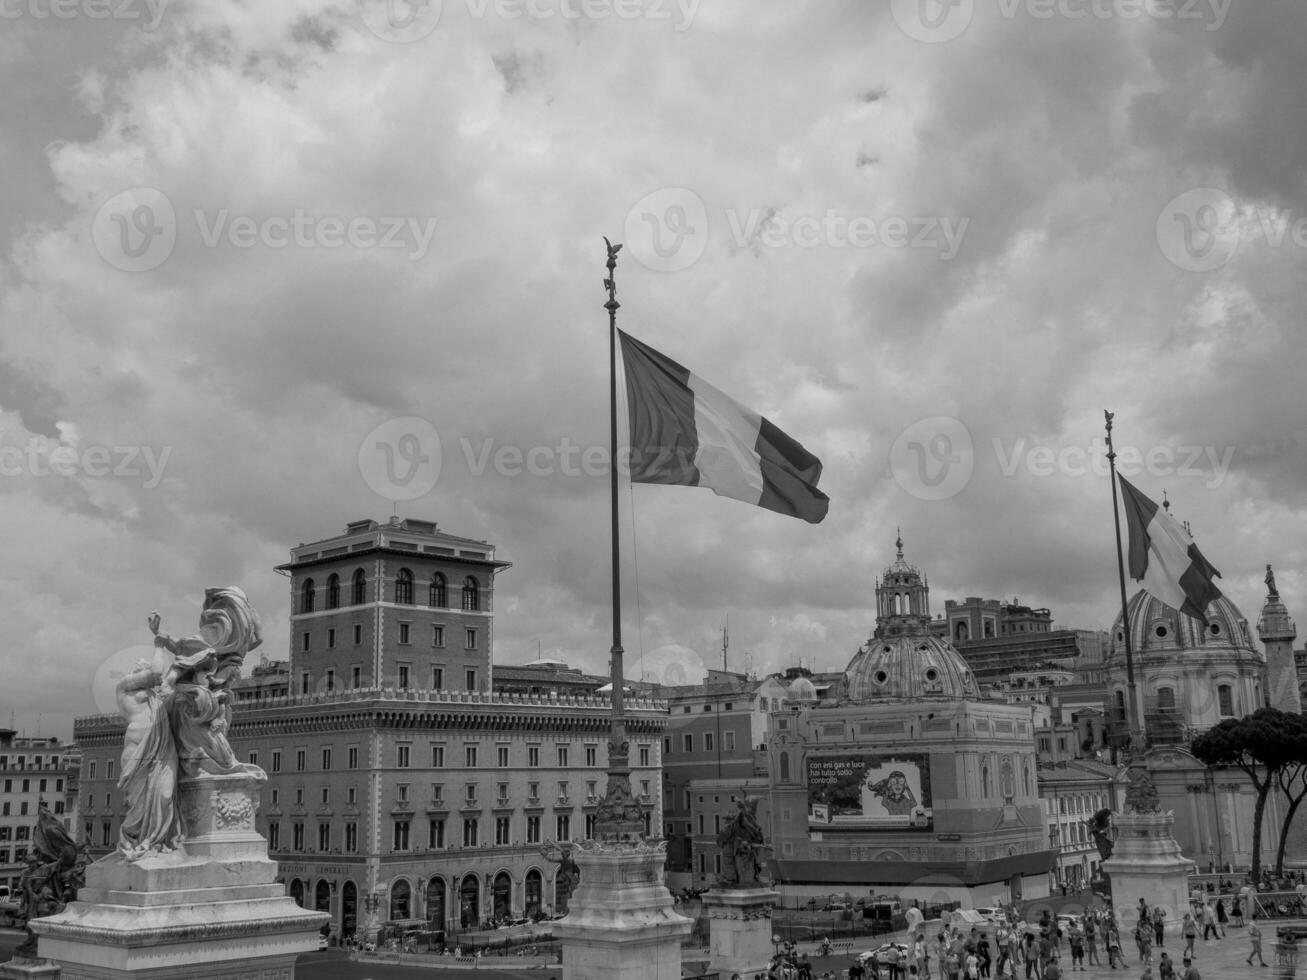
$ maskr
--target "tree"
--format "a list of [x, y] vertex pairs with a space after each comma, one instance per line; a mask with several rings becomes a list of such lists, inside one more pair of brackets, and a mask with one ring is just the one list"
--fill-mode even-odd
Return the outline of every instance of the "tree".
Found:
[[1239, 719], [1227, 719], [1193, 740], [1189, 749], [1196, 759], [1210, 766], [1234, 766], [1242, 770], [1250, 779], [1256, 791], [1253, 833], [1251, 874], [1254, 882], [1259, 881], [1261, 869], [1261, 832], [1266, 801], [1282, 770], [1295, 764], [1307, 739], [1307, 728], [1301, 715], [1292, 715], [1274, 708], [1261, 708], [1252, 714]]
[[1277, 776], [1277, 781], [1288, 801], [1288, 806], [1282, 823], [1277, 851], [1275, 871], [1277, 876], [1282, 876], [1286, 847], [1291, 823], [1298, 807], [1307, 795], [1307, 757], [1284, 767]]

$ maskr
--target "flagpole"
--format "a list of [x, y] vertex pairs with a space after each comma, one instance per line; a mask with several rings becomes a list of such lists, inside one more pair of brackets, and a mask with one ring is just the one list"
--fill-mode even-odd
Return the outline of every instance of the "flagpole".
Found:
[[629, 751], [625, 720], [623, 648], [621, 642], [621, 611], [618, 472], [616, 463], [618, 447], [616, 360], [617, 338], [616, 315], [620, 305], [616, 299], [615, 272], [617, 256], [623, 245], [614, 245], [605, 237], [608, 277], [603, 281], [609, 297], [604, 305], [609, 315], [610, 353], [610, 463], [612, 591], [612, 645], [610, 650], [611, 696], [611, 732], [608, 746], [609, 758], [606, 793], [597, 810], [594, 838], [607, 841], [629, 841], [642, 836], [644, 828], [642, 810], [632, 794], [630, 784]]
[[1143, 748], [1143, 731], [1138, 714], [1137, 693], [1129, 618], [1120, 522], [1115, 464], [1116, 455], [1114, 450], [1112, 436], [1114, 413], [1104, 410], [1113, 508], [1124, 643], [1125, 649], [1128, 693], [1127, 720], [1132, 760]]

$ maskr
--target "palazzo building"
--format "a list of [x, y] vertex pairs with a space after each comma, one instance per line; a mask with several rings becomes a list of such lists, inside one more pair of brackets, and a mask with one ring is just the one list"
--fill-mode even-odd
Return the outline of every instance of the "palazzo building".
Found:
[[823, 699], [796, 686], [770, 726], [771, 814], [776, 882], [787, 898], [815, 897], [835, 891], [887, 892], [928, 903], [959, 901], [968, 907], [1047, 896], [1053, 857], [1036, 779], [1036, 757], [1030, 707], [983, 698], [971, 668], [946, 639], [932, 634], [927, 585], [918, 569], [905, 561], [900, 539], [897, 556], [876, 586], [877, 616], [874, 634], [849, 662], [842, 681]]
[[[419, 923], [450, 935], [488, 920], [560, 912], [566, 904], [542, 845], [591, 837], [597, 807], [605, 792], [610, 713], [608, 696], [491, 691], [494, 575], [507, 567], [488, 544], [444, 534], [431, 522], [408, 520], [351, 523], [343, 536], [297, 547], [287, 565], [292, 598], [290, 664], [250, 668], [236, 690], [230, 741], [239, 759], [259, 766], [269, 775], [256, 821], [291, 895], [305, 907], [326, 911], [337, 936], [372, 930], [381, 922]], [[74, 733], [84, 752], [81, 820], [98, 856], [114, 848], [126, 805], [115, 784], [124, 727], [120, 716], [78, 718]], [[648, 829], [661, 827], [661, 750], [667, 722], [666, 703], [633, 698], [626, 700], [632, 790], [645, 805]]]
[[26, 737], [11, 729], [0, 729], [0, 881], [16, 894], [31, 846], [31, 835], [36, 824], [39, 804], [43, 802], [71, 833], [74, 819], [78, 768], [78, 755], [54, 737]]

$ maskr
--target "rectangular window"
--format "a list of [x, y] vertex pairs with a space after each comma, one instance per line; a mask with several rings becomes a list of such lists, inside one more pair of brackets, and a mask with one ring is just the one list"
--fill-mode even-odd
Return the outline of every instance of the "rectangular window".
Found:
[[39, 780], [38, 787], [38, 791], [41, 793], [45, 793], [47, 790], [47, 780], [43, 778]]
[[465, 763], [467, 768], [477, 768], [477, 745], [465, 745]]
[[281, 772], [281, 750], [272, 750], [271, 757], [271, 772]]
[[345, 823], [345, 845], [344, 850], [349, 853], [356, 853], [358, 849], [358, 844], [357, 823], [353, 822]]
[[693, 734], [685, 733], [683, 739], [684, 751], [687, 753], [693, 753]]
[[508, 768], [509, 764], [509, 746], [505, 745], [500, 745], [496, 747], [496, 757], [497, 767], [502, 768]]
[[556, 839], [561, 842], [570, 840], [570, 815], [566, 814], [557, 814], [556, 821], [557, 834]]
[[568, 785], [568, 781], [560, 781], [558, 784], [558, 797], [560, 804], [564, 804], [569, 800]]
[[409, 645], [411, 641], [410, 637], [411, 623], [399, 623], [399, 633], [398, 642], [402, 645]]
[[526, 842], [529, 844], [537, 844], [541, 842], [541, 818], [537, 815], [531, 815], [527, 817], [527, 838]]
[[321, 788], [321, 798], [320, 802], [324, 805], [330, 804], [330, 787], [325, 786]]
[[304, 801], [304, 789], [301, 787], [297, 787], [295, 791], [295, 801], [297, 805], [303, 805]]
[[410, 666], [407, 664], [398, 664], [398, 671], [397, 685], [399, 689], [404, 690], [409, 687], [409, 680]]
[[307, 653], [310, 649], [310, 632], [306, 631], [302, 633], [302, 651]]
[[408, 784], [398, 784], [397, 789], [398, 800], [401, 802], [408, 802], [408, 794], [409, 788]]
[[354, 805], [357, 803], [357, 786], [351, 786], [347, 788], [347, 804]]
[[436, 690], [440, 690], [444, 688], [443, 668], [439, 667], [432, 667], [432, 689]]
[[310, 689], [310, 675], [308, 671], [302, 671], [300, 679], [301, 694], [308, 694]]
[[362, 641], [362, 625], [357, 623], [353, 625], [353, 645], [359, 645]]
[[104, 822], [102, 825], [102, 846], [107, 847], [111, 846], [111, 829], [112, 825], [108, 822]]
[[397, 746], [397, 768], [408, 768], [410, 763], [410, 746], [405, 744]]
[[463, 819], [463, 847], [475, 847], [478, 843], [478, 819], [473, 817]]
[[327, 633], [327, 649], [334, 649], [336, 645], [336, 632], [335, 628], [328, 628]]
[[477, 690], [477, 673], [475, 669], [467, 669], [465, 678], [467, 690]]
[[326, 823], [319, 823], [318, 828], [318, 851], [321, 853], [326, 853], [330, 851], [330, 824]]
[[707, 731], [704, 735], [704, 751], [709, 752], [714, 751], [714, 740], [713, 733]]
[[663, 750], [665, 755], [670, 755], [672, 752], [672, 740], [670, 736], [664, 736], [664, 746]]
[[351, 678], [352, 688], [357, 689], [361, 687], [361, 668], [357, 666], [352, 667]]
[[585, 765], [592, 768], [597, 766], [597, 746], [591, 745], [585, 745]]
[[528, 796], [531, 801], [539, 802], [539, 782], [530, 782], [528, 785]]
[[728, 731], [724, 733], [724, 750], [730, 752], [735, 750], [735, 731]]
[[470, 806], [475, 805], [477, 800], [477, 784], [471, 783], [466, 785], [466, 803]]
[[510, 818], [506, 816], [501, 816], [496, 818], [495, 837], [495, 844], [500, 846], [510, 844]]
[[651, 757], [651, 747], [647, 744], [638, 746], [638, 757], [640, 766], [649, 766]]
[[410, 827], [410, 820], [395, 820], [393, 826], [393, 835], [392, 846], [394, 851], [406, 851], [409, 849]]
[[268, 828], [268, 837], [270, 850], [275, 851], [280, 850], [280, 846], [279, 831], [280, 831], [279, 822], [274, 821], [269, 823]]
[[477, 649], [477, 630], [474, 628], [467, 628], [465, 632], [466, 634], [465, 645], [467, 650], [473, 650]]
[[432, 646], [439, 648], [445, 647], [445, 629], [443, 625], [435, 624], [433, 627]]
[[325, 747], [321, 750], [322, 760], [322, 770], [330, 770], [332, 767], [332, 751], [331, 747]]
[[350, 746], [347, 750], [347, 769], [358, 769], [358, 747], [354, 746]]
[[274, 808], [279, 804], [279, 790], [276, 786], [271, 789], [271, 803]]
[[334, 681], [335, 670], [331, 668], [327, 668], [325, 675], [325, 686], [327, 691], [334, 691], [335, 682]]
[[443, 768], [445, 764], [445, 751], [443, 745], [432, 745], [431, 750], [431, 764], [432, 768]]
[[299, 822], [293, 823], [293, 835], [292, 850], [299, 852], [304, 850], [304, 824]]
[[445, 846], [445, 820], [433, 818], [429, 822], [429, 838], [428, 847], [431, 849], [443, 849]]
[[568, 745], [557, 745], [557, 765], [560, 767], [568, 767]]
[[528, 767], [535, 768], [540, 766], [539, 755], [540, 747], [537, 745], [530, 745], [527, 750], [528, 754], [528, 759], [527, 761]]
[[1233, 691], [1231, 685], [1219, 685], [1218, 690], [1219, 712], [1220, 716], [1231, 716], [1234, 714], [1233, 705]]
[[296, 771], [304, 771], [306, 768], [306, 749], [296, 749]]
[[258, 751], [250, 751], [247, 755], [247, 760], [248, 764], [258, 766]]
[[[96, 760], [89, 761], [88, 778], [93, 780], [97, 778], [96, 774], [97, 764]], [[11, 792], [11, 780], [5, 780], [5, 792]]]

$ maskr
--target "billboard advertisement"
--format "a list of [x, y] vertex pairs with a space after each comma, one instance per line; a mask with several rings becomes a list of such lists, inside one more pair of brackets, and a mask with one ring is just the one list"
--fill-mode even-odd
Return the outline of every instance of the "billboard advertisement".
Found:
[[807, 782], [809, 794], [809, 824], [812, 829], [898, 829], [933, 830], [933, 817], [929, 773], [929, 756], [924, 753], [895, 753], [891, 754], [820, 755], [807, 758]]

